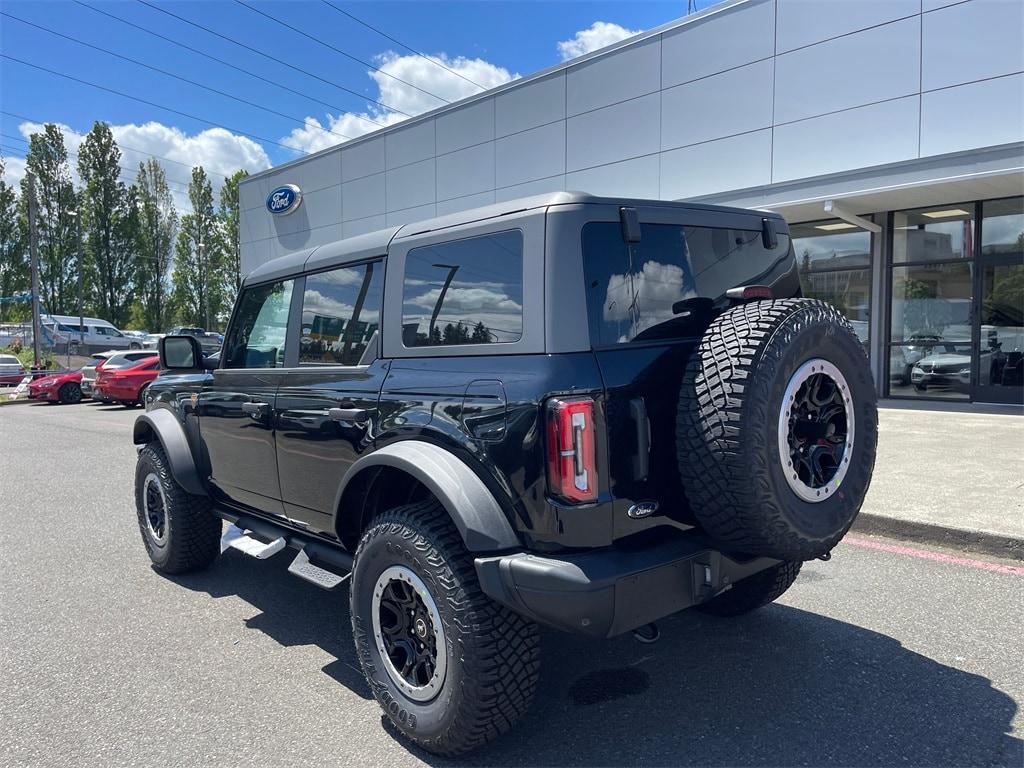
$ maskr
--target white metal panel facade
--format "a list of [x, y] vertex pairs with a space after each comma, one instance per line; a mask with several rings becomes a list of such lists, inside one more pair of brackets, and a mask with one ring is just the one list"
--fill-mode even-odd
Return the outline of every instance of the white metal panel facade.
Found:
[[[241, 184], [243, 270], [281, 254], [390, 225], [541, 192], [574, 189], [601, 194], [675, 199], [708, 198], [716, 202], [799, 201], [826, 191], [891, 185], [901, 163], [914, 184], [942, 179], [964, 164], [963, 153], [986, 153], [985, 174], [1009, 173], [1024, 164], [1024, 50], [1020, 44], [1024, 5], [1020, 0], [828, 0], [731, 0], [613, 47], [247, 179]], [[280, 184], [298, 184], [304, 195], [303, 204], [290, 216], [274, 217], [265, 208], [265, 196]], [[1017, 145], [995, 170], [992, 147]]]

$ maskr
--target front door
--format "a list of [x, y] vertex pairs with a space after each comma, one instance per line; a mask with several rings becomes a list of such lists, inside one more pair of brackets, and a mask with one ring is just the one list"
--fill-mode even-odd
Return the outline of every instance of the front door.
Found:
[[384, 266], [382, 261], [369, 261], [308, 275], [305, 280], [297, 367], [289, 371], [276, 395], [277, 461], [286, 516], [296, 523], [317, 531], [332, 533], [338, 485], [351, 465], [372, 447], [377, 417], [378, 396], [389, 366], [377, 357]]
[[977, 272], [979, 305], [976, 314], [978, 318], [978, 367], [973, 399], [979, 402], [1008, 403], [1021, 404], [1024, 400], [1024, 264], [1019, 253], [989, 254], [982, 252], [978, 258]]
[[212, 484], [217, 493], [232, 503], [278, 516], [283, 514], [276, 456], [274, 410], [277, 391], [284, 377], [289, 355], [287, 347], [289, 315], [295, 281], [288, 280], [247, 287], [240, 299], [223, 348], [221, 367], [215, 371], [199, 396], [200, 433], [208, 455]]

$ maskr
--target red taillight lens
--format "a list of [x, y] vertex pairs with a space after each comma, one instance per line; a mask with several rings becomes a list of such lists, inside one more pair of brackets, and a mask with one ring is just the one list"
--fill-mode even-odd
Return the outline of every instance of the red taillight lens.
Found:
[[594, 402], [590, 397], [579, 398], [553, 399], [547, 402], [546, 417], [546, 430], [548, 457], [548, 486], [551, 494], [573, 503], [593, 502], [597, 499], [598, 475], [596, 465], [596, 450], [594, 412]]

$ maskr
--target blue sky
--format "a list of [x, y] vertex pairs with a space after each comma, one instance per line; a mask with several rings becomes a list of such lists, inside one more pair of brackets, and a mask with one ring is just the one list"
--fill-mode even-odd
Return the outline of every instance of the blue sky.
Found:
[[[66, 137], [72, 151], [96, 119], [113, 124], [119, 142], [140, 152], [125, 151], [124, 165], [134, 167], [145, 152], [163, 154], [181, 164], [164, 164], [173, 180], [187, 181], [187, 164], [200, 162], [222, 173], [240, 165], [255, 171], [344, 140], [340, 134], [353, 135], [404, 119], [399, 111], [414, 114], [445, 103], [424, 91], [455, 101], [480, 89], [362, 26], [318, 0], [244, 1], [394, 76], [388, 77], [282, 26], [232, 0], [178, 1], [144, 0], [265, 53], [265, 57], [171, 17], [136, 0], [81, 0], [86, 4], [253, 72], [266, 80], [256, 79], [121, 23], [70, 0], [4, 0], [0, 12], [126, 56], [287, 115], [278, 116], [91, 49], [5, 16], [0, 16], [0, 49], [5, 55], [131, 94], [210, 122], [161, 109], [39, 71], [7, 59], [0, 59], [0, 109], [37, 121], [52, 121], [68, 126]], [[331, 1], [418, 51], [443, 57], [445, 64], [468, 79], [489, 86], [542, 69], [589, 48], [612, 42], [625, 32], [651, 28], [686, 14], [686, 2], [353, 2]], [[27, 120], [0, 113], [0, 151], [8, 160], [8, 180], [20, 178], [25, 144], [17, 140], [34, 129]], [[304, 70], [394, 108], [390, 110], [297, 71]], [[211, 129], [211, 122], [230, 128], [233, 134]], [[274, 82], [295, 90], [298, 94], [275, 87]]]

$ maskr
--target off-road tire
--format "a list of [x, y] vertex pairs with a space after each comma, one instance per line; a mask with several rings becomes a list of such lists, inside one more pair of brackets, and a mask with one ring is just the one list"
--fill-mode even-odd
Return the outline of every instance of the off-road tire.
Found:
[[801, 569], [802, 561], [791, 561], [780, 563], [736, 583], [727, 591], [695, 607], [701, 612], [722, 617], [731, 617], [743, 615], [775, 601], [794, 583]]
[[[846, 534], [860, 508], [872, 476], [877, 438], [876, 396], [865, 351], [847, 320], [830, 304], [809, 298], [750, 302], [730, 309], [712, 322], [687, 366], [678, 404], [677, 437], [680, 471], [686, 497], [698, 521], [723, 549], [787, 560], [810, 560], [829, 552]], [[848, 382], [855, 430], [849, 466], [833, 496], [811, 503], [800, 498], [788, 483], [778, 444], [780, 409], [790, 377], [806, 362], [820, 357], [836, 366]]]
[[[359, 661], [374, 696], [395, 728], [423, 749], [439, 755], [457, 755], [479, 747], [509, 730], [528, 708], [536, 688], [539, 671], [539, 634], [536, 625], [488, 598], [480, 589], [473, 562], [446, 512], [436, 500], [431, 499], [390, 509], [373, 519], [361, 539], [355, 556], [350, 594], [352, 629]], [[437, 607], [444, 630], [447, 670], [438, 694], [430, 701], [415, 701], [404, 694], [389, 676], [375, 642], [372, 616], [373, 592], [377, 579], [389, 566], [405, 565], [422, 580]]]
[[[220, 553], [221, 521], [211, 513], [211, 502], [207, 497], [190, 494], [177, 483], [170, 471], [169, 463], [160, 444], [155, 442], [146, 445], [139, 451], [135, 476], [135, 496], [138, 521], [144, 545], [155, 567], [163, 573], [178, 574], [203, 569], [210, 565]], [[166, 503], [166, 529], [163, 543], [159, 541], [151, 534], [145, 516], [143, 498], [145, 478], [152, 472], [160, 481]]]
[[82, 399], [82, 393], [80, 385], [74, 382], [70, 382], [63, 385], [58, 392], [59, 402], [63, 404], [71, 404], [80, 402]]

